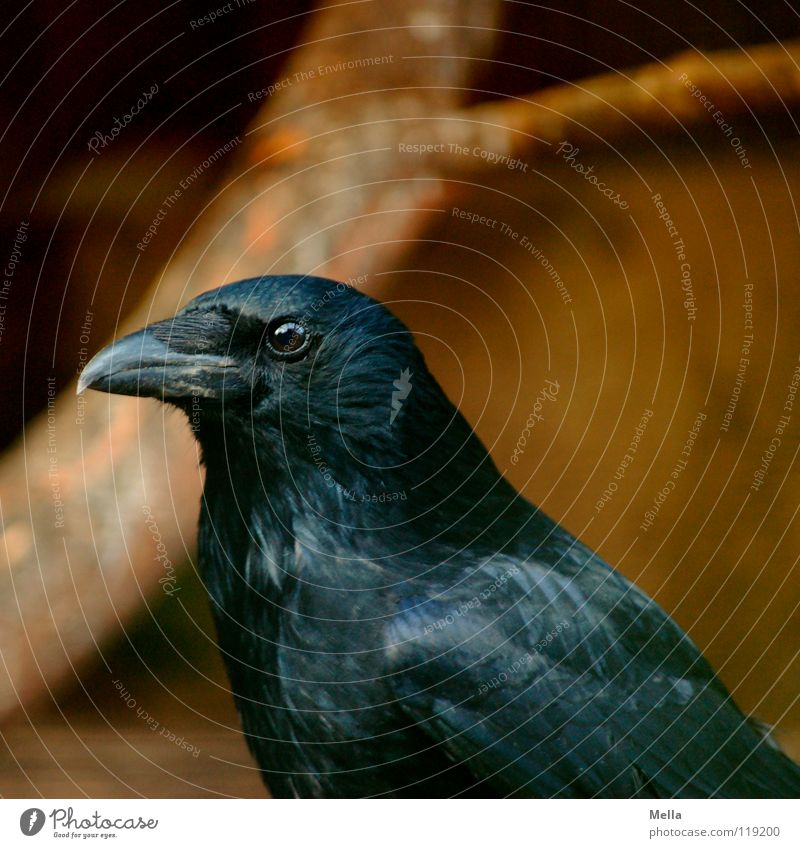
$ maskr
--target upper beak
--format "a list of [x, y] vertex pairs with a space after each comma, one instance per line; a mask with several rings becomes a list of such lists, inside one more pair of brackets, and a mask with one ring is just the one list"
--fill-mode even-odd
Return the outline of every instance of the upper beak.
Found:
[[[102, 350], [90, 360], [80, 374], [77, 389], [78, 393], [90, 388], [106, 392], [175, 401], [197, 397], [221, 399], [250, 391], [236, 362], [227, 352], [214, 353], [207, 334], [196, 335], [194, 327], [182, 326], [180, 314], [174, 319], [154, 324], [114, 342]], [[221, 338], [219, 348], [228, 347]]]

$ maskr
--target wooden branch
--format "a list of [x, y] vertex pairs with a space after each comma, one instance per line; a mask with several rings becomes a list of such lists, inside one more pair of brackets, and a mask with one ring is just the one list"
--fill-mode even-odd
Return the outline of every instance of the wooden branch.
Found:
[[[390, 145], [392, 120], [448, 113], [459, 106], [473, 66], [427, 58], [446, 54], [488, 56], [500, 2], [406, 0], [402, 3], [327, 4], [314, 18], [283, 79], [290, 80], [274, 94], [250, 92], [266, 104], [215, 202], [203, 213], [181, 253], [153, 285], [150, 298], [119, 329], [120, 334], [173, 313], [193, 295], [233, 279], [268, 272], [327, 270], [345, 277], [390, 264], [391, 242], [370, 249], [368, 257], [347, 252], [370, 230], [363, 218], [373, 212], [414, 206], [417, 189], [400, 190], [386, 178], [414, 174], [417, 160], [400, 159]], [[0, 718], [63, 682], [162, 587], [176, 594], [181, 585], [163, 582], [193, 550], [201, 481], [195, 448], [186, 423], [157, 403], [95, 394], [76, 400], [73, 384], [60, 394], [0, 462]], [[414, 220], [414, 211], [400, 211], [390, 227]]]
[[[549, 148], [541, 143], [556, 144], [566, 141], [572, 144], [599, 145], [702, 127], [720, 127], [720, 133], [737, 118], [790, 111], [800, 100], [800, 40], [704, 54], [694, 51], [684, 52], [666, 61], [644, 65], [633, 70], [608, 73], [574, 83], [556, 85], [526, 98], [481, 104], [458, 115], [464, 120], [451, 122], [449, 141], [471, 147], [475, 146], [501, 154], [530, 160]], [[493, 167], [491, 161], [473, 156], [460, 156], [443, 161], [445, 173], [486, 170]]]

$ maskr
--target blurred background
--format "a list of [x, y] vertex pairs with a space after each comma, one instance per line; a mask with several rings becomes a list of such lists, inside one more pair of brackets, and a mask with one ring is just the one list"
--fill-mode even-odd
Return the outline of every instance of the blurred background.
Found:
[[[266, 3], [261, 0], [93, 3], [39, 1], [2, 12], [0, 291], [0, 796], [121, 797], [265, 796], [241, 737], [194, 560], [194, 531], [202, 480], [189, 427], [153, 402], [73, 394], [78, 371], [113, 335], [173, 312], [198, 292], [256, 273], [317, 273], [345, 279], [386, 302], [415, 331], [432, 369], [517, 487], [657, 598], [702, 647], [743, 708], [776, 725], [779, 740], [800, 758], [800, 613], [798, 490], [800, 339], [797, 101], [800, 97], [800, 15], [786, 3], [564, 1], [557, 4], [454, 0]], [[545, 386], [552, 388], [533, 429], [528, 418]]]

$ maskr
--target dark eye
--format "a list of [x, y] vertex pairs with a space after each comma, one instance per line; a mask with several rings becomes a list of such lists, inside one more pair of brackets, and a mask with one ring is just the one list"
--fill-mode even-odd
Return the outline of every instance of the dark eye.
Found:
[[267, 341], [272, 350], [283, 355], [296, 353], [302, 350], [306, 344], [307, 338], [307, 332], [305, 327], [297, 321], [284, 319], [280, 319], [269, 326], [267, 332]]

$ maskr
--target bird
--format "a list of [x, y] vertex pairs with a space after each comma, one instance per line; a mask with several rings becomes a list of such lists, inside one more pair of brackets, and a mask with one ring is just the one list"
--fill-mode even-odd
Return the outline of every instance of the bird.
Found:
[[411, 332], [390, 310], [353, 285], [308, 275], [264, 275], [204, 292], [173, 316], [109, 344], [82, 369], [78, 388], [156, 399], [186, 412], [206, 472], [198, 528], [198, 560], [243, 732], [266, 785], [274, 797], [453, 797], [622, 798], [800, 797], [800, 768], [779, 749], [763, 726], [743, 713], [697, 646], [658, 604], [514, 488], [428, 368]]

